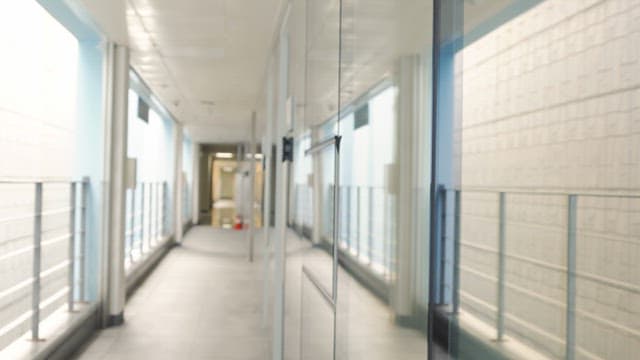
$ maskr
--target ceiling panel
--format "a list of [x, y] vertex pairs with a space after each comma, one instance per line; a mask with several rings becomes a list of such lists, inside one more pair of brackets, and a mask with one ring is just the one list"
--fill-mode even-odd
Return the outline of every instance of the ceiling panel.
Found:
[[283, 0], [240, 1], [235, 0], [128, 0], [128, 21], [133, 66], [143, 79], [159, 97], [160, 101], [190, 129], [195, 141], [238, 141], [239, 135], [247, 136], [251, 113], [258, 100], [258, 91], [264, 72], [273, 34], [276, 30], [276, 23]]

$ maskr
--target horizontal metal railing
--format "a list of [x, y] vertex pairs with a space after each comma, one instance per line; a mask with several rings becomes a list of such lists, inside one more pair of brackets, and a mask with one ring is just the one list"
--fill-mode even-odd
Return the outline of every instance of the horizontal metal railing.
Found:
[[293, 220], [295, 226], [300, 229], [306, 228], [311, 228], [313, 225], [313, 204], [312, 187], [305, 184], [295, 184], [294, 189], [294, 198], [292, 211], [294, 215]]
[[339, 244], [344, 254], [356, 260], [362, 265], [369, 268], [373, 272], [381, 275], [388, 282], [394, 271], [395, 262], [393, 257], [395, 244], [394, 228], [395, 224], [394, 204], [393, 199], [383, 187], [361, 186], [347, 186], [340, 186], [341, 198], [341, 233], [339, 239]]
[[168, 218], [167, 214], [168, 194], [166, 182], [140, 182], [135, 188], [127, 190], [127, 207], [126, 211], [127, 227], [125, 234], [125, 266], [129, 269], [134, 264], [143, 259], [145, 255], [151, 251], [167, 234], [167, 224]]
[[[340, 213], [341, 221], [341, 232], [338, 240], [340, 252], [344, 255], [352, 258], [362, 265], [388, 281], [393, 273], [395, 262], [393, 255], [395, 243], [393, 234], [395, 225], [394, 204], [392, 197], [383, 187], [361, 186], [352, 186], [346, 185], [340, 187], [341, 195]], [[294, 225], [298, 228], [313, 228], [312, 190], [310, 186], [305, 184], [296, 184], [294, 190]], [[322, 236], [327, 239], [332, 239], [332, 214], [326, 213], [323, 217]], [[332, 203], [334, 187], [329, 185], [323, 197], [325, 201], [322, 208], [333, 209]]]
[[[26, 228], [25, 222], [30, 222], [31, 232], [15, 236], [0, 236], [0, 247], [7, 249], [0, 256], [0, 268], [6, 275], [0, 289], [0, 314], [6, 321], [0, 328], [0, 348], [20, 337], [30, 319], [31, 339], [40, 340], [40, 323], [66, 295], [67, 311], [73, 311], [77, 301], [85, 301], [85, 261], [84, 250], [86, 246], [85, 232], [88, 180], [78, 181], [56, 180], [0, 180], [0, 190], [33, 194], [31, 200], [19, 194], [20, 207], [32, 207], [32, 211], [20, 209], [21, 213], [0, 218], [0, 224], [7, 230], [4, 234], [10, 234], [13, 230]], [[54, 199], [56, 203], [65, 202], [64, 206], [47, 210], [47, 194], [62, 195], [61, 199]], [[63, 226], [49, 227], [45, 223], [61, 216], [67, 217], [59, 220]], [[14, 271], [16, 266], [24, 265], [31, 261], [31, 272]], [[8, 203], [3, 212], [11, 212], [15, 210]], [[28, 296], [32, 299], [28, 310], [24, 310]], [[66, 281], [60, 284], [59, 277], [66, 272]], [[66, 249], [55, 248], [66, 243]], [[46, 284], [50, 279], [59, 281]], [[52, 262], [52, 258], [63, 257]]]
[[[494, 324], [489, 323], [496, 331], [496, 340], [501, 341], [508, 335], [534, 345], [534, 350], [546, 353], [554, 353], [549, 347], [551, 343], [564, 348], [563, 358], [574, 359], [579, 356], [594, 359], [599, 357], [576, 340], [576, 326], [577, 318], [587, 319], [602, 329], [618, 332], [619, 336], [635, 338], [640, 341], [640, 331], [592, 311], [588, 311], [577, 306], [578, 295], [577, 288], [578, 281], [585, 280], [607, 289], [614, 289], [632, 295], [640, 295], [640, 286], [586, 271], [578, 271], [577, 244], [584, 230], [579, 227], [578, 217], [581, 200], [591, 199], [612, 200], [640, 200], [640, 195], [595, 192], [581, 193], [570, 193], [558, 191], [497, 190], [472, 188], [468, 189], [441, 189], [438, 198], [445, 218], [453, 216], [453, 221], [443, 220], [440, 227], [444, 229], [449, 222], [457, 225], [447, 228], [454, 233], [454, 290], [453, 307], [454, 313], [473, 304], [493, 314]], [[530, 232], [546, 229], [564, 233], [563, 261], [559, 263], [508, 250], [508, 244], [526, 241], [508, 232], [508, 227], [526, 227]], [[463, 209], [471, 208], [488, 199], [469, 198], [468, 203], [464, 203], [464, 195], [485, 194], [492, 195], [496, 211], [487, 216], [487, 221], [495, 222], [497, 238], [493, 239], [495, 247], [470, 241], [462, 236], [460, 228], [465, 226], [464, 222], [477, 215], [462, 213]], [[506, 294], [507, 290], [538, 303], [555, 308], [564, 314], [564, 329], [560, 333], [526, 320], [516, 313], [509, 313]], [[511, 197], [511, 202], [517, 204], [524, 197], [547, 197], [558, 201], [551, 204], [540, 203], [530, 204], [526, 203], [522, 206], [564, 206], [564, 225], [551, 224], [533, 224], [524, 219], [509, 219], [508, 214], [508, 205]], [[507, 276], [513, 268], [514, 263], [557, 274], [564, 277], [564, 297], [560, 299], [546, 295], [541, 291], [535, 291]], [[474, 293], [474, 288], [466, 288], [466, 283], [460, 283], [461, 273], [471, 275], [495, 285], [495, 301], [485, 300], [486, 294]], [[461, 250], [479, 252], [485, 254], [477, 259], [487, 259], [488, 255], [495, 260], [495, 270], [491, 273], [473, 266], [473, 258], [460, 258]], [[546, 344], [527, 337], [520, 332], [508, 334], [506, 320], [546, 341]], [[531, 308], [530, 313], [543, 310]], [[460, 298], [466, 300], [462, 304]], [[613, 262], [618, 259], [609, 259]]]

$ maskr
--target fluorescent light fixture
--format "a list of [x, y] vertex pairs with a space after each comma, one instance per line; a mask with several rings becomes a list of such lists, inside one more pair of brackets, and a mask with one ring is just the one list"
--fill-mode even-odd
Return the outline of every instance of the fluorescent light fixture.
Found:
[[233, 158], [233, 153], [223, 152], [217, 152], [215, 155], [216, 158], [225, 159], [229, 159]]
[[244, 156], [248, 159], [252, 158], [257, 159], [261, 159], [263, 158], [263, 154], [259, 153], [257, 153], [256, 152], [255, 157], [251, 156], [253, 155], [250, 153], [249, 153]]

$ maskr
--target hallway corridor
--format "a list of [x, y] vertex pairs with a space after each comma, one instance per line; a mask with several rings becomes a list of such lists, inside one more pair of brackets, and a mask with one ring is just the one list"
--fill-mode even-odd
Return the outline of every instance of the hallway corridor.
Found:
[[241, 232], [214, 229], [207, 226], [198, 226], [189, 231], [181, 247], [173, 249], [127, 303], [124, 325], [100, 331], [96, 337], [77, 358], [85, 360], [111, 359], [241, 359], [245, 360], [262, 359], [267, 349], [267, 339], [261, 324], [262, 286], [258, 277], [261, 270], [261, 262], [248, 263], [246, 259], [246, 243]]

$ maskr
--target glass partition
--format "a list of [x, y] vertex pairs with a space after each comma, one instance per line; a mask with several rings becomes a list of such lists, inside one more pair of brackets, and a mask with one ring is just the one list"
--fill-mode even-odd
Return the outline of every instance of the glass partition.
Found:
[[452, 326], [448, 337], [449, 351], [460, 359], [490, 358], [633, 359], [640, 350], [638, 306], [638, 230], [636, 216], [638, 196], [637, 125], [638, 43], [640, 34], [636, 30], [638, 3], [631, 1], [575, 1], [549, 0], [476, 2], [437, 1], [438, 34], [437, 123], [436, 206], [441, 217], [432, 222], [439, 225], [434, 239], [444, 239], [434, 254], [443, 266], [432, 273], [432, 284], [442, 289], [440, 296], [432, 298], [437, 315], [450, 319]]
[[343, 358], [386, 358], [427, 359], [427, 317], [426, 296], [429, 234], [423, 230], [428, 222], [428, 213], [419, 216], [418, 209], [428, 208], [428, 198], [424, 195], [429, 186], [428, 175], [430, 167], [428, 159], [431, 99], [429, 90], [431, 69], [432, 1], [407, 1], [343, 0], [341, 13], [340, 112], [339, 132], [342, 136], [341, 155], [340, 223], [342, 267], [346, 270], [338, 280], [349, 289], [339, 302], [349, 313], [339, 317]]
[[171, 213], [172, 195], [172, 190], [174, 179], [173, 172], [174, 142], [173, 133], [176, 129], [172, 120], [158, 113], [155, 109], [151, 107], [147, 100], [130, 88], [129, 93], [128, 140], [127, 156], [136, 161], [136, 182], [135, 187], [127, 189], [125, 244], [125, 267], [130, 270], [133, 265], [143, 260], [147, 254], [164, 241], [172, 234], [173, 222]]

